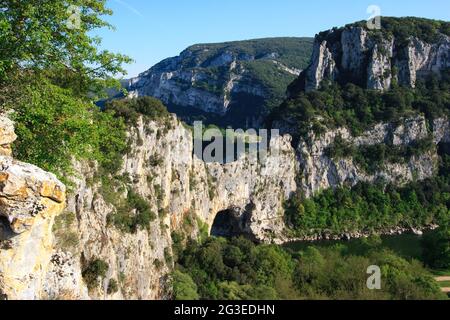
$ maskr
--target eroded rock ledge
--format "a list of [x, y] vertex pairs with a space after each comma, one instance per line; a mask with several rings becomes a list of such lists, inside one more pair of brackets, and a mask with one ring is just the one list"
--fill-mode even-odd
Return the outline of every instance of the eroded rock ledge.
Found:
[[40, 297], [41, 290], [43, 286], [42, 280], [50, 263], [53, 247], [52, 229], [54, 218], [64, 210], [66, 198], [65, 194], [66, 188], [54, 175], [44, 171], [35, 166], [14, 160], [11, 156], [11, 144], [16, 138], [12, 123], [8, 118], [0, 117], [0, 142], [1, 146], [0, 167], [0, 293], [3, 298], [12, 299], [32, 299]]

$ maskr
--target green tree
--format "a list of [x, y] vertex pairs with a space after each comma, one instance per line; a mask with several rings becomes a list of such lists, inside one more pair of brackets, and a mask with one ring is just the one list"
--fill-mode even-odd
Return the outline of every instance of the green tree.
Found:
[[197, 292], [197, 286], [189, 275], [178, 271], [172, 272], [172, 278], [173, 292], [175, 300], [198, 300], [199, 296]]
[[98, 160], [101, 164], [112, 170], [120, 166], [121, 155], [126, 149], [125, 127], [122, 119], [114, 118], [112, 112], [103, 113], [92, 103], [105, 94], [105, 89], [114, 86], [118, 87], [120, 83], [116, 78], [125, 72], [122, 65], [131, 61], [128, 57], [99, 49], [100, 39], [91, 35], [94, 30], [100, 28], [112, 28], [102, 17], [113, 13], [105, 5], [106, 1], [77, 0], [57, 1], [33, 0], [26, 1], [14, 0], [0, 0], [0, 107], [2, 111], [13, 111], [12, 116], [16, 122], [18, 140], [15, 149], [15, 156], [21, 160], [33, 163], [57, 174], [61, 178], [70, 174], [70, 166], [72, 158], [86, 158]]
[[426, 264], [433, 268], [438, 269], [450, 269], [450, 224], [446, 223], [436, 230], [426, 235], [423, 240], [423, 246], [424, 250], [423, 257]]
[[51, 1], [41, 0], [0, 0], [0, 79], [11, 79], [11, 73], [24, 75], [25, 71], [44, 72], [63, 86], [75, 88], [79, 92], [85, 94], [90, 91], [102, 81], [111, 80], [113, 76], [124, 72], [122, 64], [131, 60], [127, 57], [119, 54], [114, 54], [106, 50], [99, 50], [100, 39], [91, 35], [93, 30], [100, 28], [112, 28], [110, 24], [103, 20], [102, 16], [111, 15], [112, 11], [105, 7], [106, 0], [95, 1], [84, 0]]

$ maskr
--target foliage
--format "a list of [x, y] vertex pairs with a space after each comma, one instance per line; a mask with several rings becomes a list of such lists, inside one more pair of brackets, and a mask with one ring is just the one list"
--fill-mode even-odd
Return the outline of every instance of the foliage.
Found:
[[379, 144], [369, 145], [353, 146], [350, 142], [343, 140], [341, 136], [336, 137], [334, 143], [329, 146], [326, 151], [327, 156], [334, 160], [347, 159], [353, 159], [356, 164], [367, 173], [373, 174], [382, 169], [388, 163], [406, 163], [410, 161], [412, 157], [416, 157], [422, 155], [435, 148], [432, 135], [429, 136], [429, 137], [411, 142], [409, 145], [404, 145], [396, 146], [383, 143]]
[[446, 270], [450, 269], [450, 224], [447, 220], [447, 222], [442, 224], [439, 229], [426, 235], [423, 240], [424, 254], [424, 260], [427, 265], [435, 269], [441, 269]]
[[105, 110], [113, 111], [115, 115], [124, 119], [127, 123], [132, 124], [136, 124], [139, 116], [143, 115], [146, 119], [151, 120], [155, 120], [166, 119], [169, 115], [167, 108], [163, 105], [161, 101], [157, 99], [152, 97], [145, 96], [132, 99], [113, 100], [106, 103]]
[[64, 212], [55, 218], [55, 222], [52, 229], [53, 233], [55, 236], [56, 241], [55, 245], [60, 249], [67, 251], [74, 250], [78, 246], [79, 242], [79, 237], [78, 233], [74, 229], [74, 225], [76, 221], [76, 214], [69, 212]]
[[[125, 73], [121, 66], [125, 62], [131, 62], [128, 57], [118, 54], [114, 54], [106, 50], [99, 50], [100, 38], [90, 36], [92, 31], [99, 28], [112, 28], [106, 21], [102, 20], [102, 16], [113, 14], [110, 10], [105, 7], [105, 1], [75, 0], [52, 2], [37, 0], [26, 1], [12, 0], [2, 0], [0, 4], [0, 80], [9, 80], [13, 79], [12, 75], [27, 70], [37, 73], [44, 73], [57, 84], [64, 88], [72, 88], [76, 93], [85, 94], [101, 87], [102, 82], [107, 87], [111, 86], [113, 76]], [[79, 25], [73, 15], [74, 10], [70, 10], [71, 6], [79, 11]]]
[[107, 290], [107, 293], [111, 295], [117, 293], [119, 290], [119, 286], [117, 280], [113, 279], [110, 279]]
[[[352, 253], [343, 245], [326, 248], [316, 248], [312, 246], [300, 251], [295, 251], [274, 245], [257, 245], [243, 238], [236, 238], [227, 240], [219, 238], [211, 238], [202, 244], [191, 242], [181, 256], [177, 273], [184, 275], [180, 280], [174, 279], [174, 288], [186, 287], [190, 294], [182, 296], [188, 299], [198, 299], [258, 300], [275, 299], [436, 299], [443, 298], [437, 285], [431, 275], [416, 261], [407, 261], [386, 250], [379, 248], [376, 242], [364, 242], [359, 253]], [[382, 290], [370, 291], [367, 287], [367, 268], [374, 264], [380, 266], [382, 271]]]
[[99, 285], [99, 278], [105, 278], [106, 274], [107, 273], [109, 269], [109, 265], [104, 261], [100, 259], [96, 259], [88, 263], [86, 267], [84, 268], [82, 272], [82, 276], [86, 283], [89, 289], [91, 290], [95, 288]]
[[418, 227], [444, 221], [449, 214], [450, 186], [450, 174], [449, 157], [444, 155], [439, 175], [424, 181], [410, 183], [402, 188], [380, 182], [374, 184], [360, 183], [353, 188], [343, 187], [332, 190], [327, 190], [309, 199], [305, 199], [301, 194], [293, 197], [285, 204], [285, 214], [287, 222], [295, 235], [309, 235], [328, 230], [335, 234], [365, 230], [382, 230], [396, 226], [413, 227]]
[[415, 89], [404, 87], [395, 86], [390, 90], [384, 92], [364, 89], [351, 83], [343, 85], [336, 83], [323, 83], [319, 90], [308, 92], [301, 91], [291, 88], [291, 98], [286, 101], [272, 112], [268, 119], [269, 124], [277, 120], [286, 121], [292, 124], [296, 137], [306, 137], [312, 128], [318, 135], [326, 128], [331, 129], [339, 127], [348, 127], [354, 135], [358, 135], [378, 122], [395, 122], [405, 117], [421, 113], [431, 120], [440, 116], [449, 115], [450, 105], [450, 69], [445, 69], [442, 73], [441, 79], [438, 81], [435, 75], [430, 75], [425, 81], [419, 81]]
[[[122, 64], [131, 61], [127, 57], [100, 49], [100, 39], [91, 36], [93, 30], [110, 26], [102, 17], [112, 13], [105, 6], [105, 1], [72, 0], [55, 3], [37, 0], [29, 1], [6, 0], [0, 2], [0, 104], [2, 111], [13, 111], [12, 116], [16, 122], [16, 131], [18, 138], [15, 148], [15, 158], [35, 164], [46, 170], [56, 173], [65, 183], [69, 183], [72, 160], [77, 159], [97, 160], [105, 170], [105, 174], [116, 170], [121, 164], [122, 155], [127, 149], [125, 126], [122, 119], [114, 117], [112, 112], [100, 112], [93, 102], [105, 94], [105, 88], [121, 84], [116, 78], [124, 72]], [[80, 9], [80, 28], [69, 28], [72, 11], [67, 9], [73, 5]]]
[[189, 275], [178, 271], [174, 271], [171, 276], [173, 285], [173, 294], [175, 300], [198, 300], [199, 296], [197, 292], [197, 286]]
[[37, 165], [45, 170], [56, 173], [61, 177], [70, 175], [71, 160], [85, 158], [99, 161], [103, 166], [113, 170], [113, 168], [121, 165], [121, 157], [127, 147], [126, 140], [125, 127], [122, 120], [114, 117], [111, 112], [101, 112], [91, 103], [83, 99], [75, 97], [70, 89], [64, 89], [52, 84], [43, 77], [38, 81], [25, 82], [22, 89], [24, 94], [22, 102], [14, 107], [14, 112], [12, 117], [16, 123], [16, 132], [18, 139], [14, 146], [14, 153], [17, 158]]
[[[439, 39], [439, 35], [442, 34], [450, 36], [450, 23], [446, 21], [442, 21], [422, 18], [414, 17], [395, 18], [393, 17], [381, 17], [381, 30], [369, 30], [373, 34], [385, 37], [394, 37], [399, 41], [405, 45], [410, 37], [416, 37], [428, 43], [436, 43]], [[367, 29], [367, 23], [363, 21], [347, 25], [346, 27], [357, 26]]]
[[243, 56], [252, 56], [259, 59], [271, 52], [275, 52], [279, 55], [274, 59], [279, 61], [288, 67], [302, 69], [306, 67], [309, 61], [314, 39], [310, 38], [268, 38], [264, 39], [260, 39], [211, 44], [200, 44], [189, 47], [187, 50], [193, 53], [190, 58], [185, 60], [185, 66], [189, 67], [196, 64], [196, 60], [206, 62], [213, 61], [219, 55], [224, 52], [231, 52]]
[[133, 233], [137, 232], [139, 228], [149, 230], [150, 226], [150, 223], [156, 219], [156, 214], [152, 212], [148, 201], [134, 191], [129, 189], [126, 201], [118, 205], [118, 209], [117, 212], [108, 216], [108, 223], [112, 224], [123, 232], [129, 233]]

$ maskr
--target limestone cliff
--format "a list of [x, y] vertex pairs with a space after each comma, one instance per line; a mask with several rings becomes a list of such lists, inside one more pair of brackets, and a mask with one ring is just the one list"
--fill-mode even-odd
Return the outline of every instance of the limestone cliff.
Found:
[[[95, 164], [79, 163], [76, 169], [79, 173], [74, 191], [69, 198], [67, 211], [76, 213], [79, 244], [72, 250], [81, 260], [90, 261], [100, 258], [108, 263], [110, 269], [101, 286], [90, 292], [90, 297], [98, 299], [149, 299], [164, 298], [168, 292], [166, 277], [171, 268], [172, 244], [172, 233], [183, 230], [190, 236], [197, 237], [201, 223], [210, 231], [219, 212], [228, 212], [235, 221], [239, 232], [260, 240], [269, 240], [284, 230], [282, 204], [295, 190], [296, 164], [295, 153], [290, 144], [290, 137], [281, 137], [271, 142], [271, 152], [263, 163], [254, 163], [245, 156], [234, 162], [223, 165], [216, 163], [205, 163], [193, 154], [193, 137], [191, 131], [173, 116], [169, 125], [152, 121], [148, 123], [141, 118], [136, 126], [130, 130], [131, 151], [126, 157], [120, 174], [130, 178], [126, 184], [113, 186], [114, 197], [121, 197], [119, 190], [125, 193], [122, 197], [126, 198], [125, 185], [138, 193], [149, 202], [152, 211], [158, 214], [147, 230], [141, 229], [134, 233], [125, 233], [108, 223], [108, 216], [116, 213], [119, 208], [108, 202], [108, 196], [102, 181], [92, 182], [96, 169]], [[112, 278], [120, 284], [120, 291], [108, 295], [108, 287]], [[59, 281], [68, 282], [63, 275]]]
[[201, 44], [190, 47], [184, 51], [177, 57], [166, 59], [130, 81], [129, 90], [130, 97], [145, 96], [152, 96], [161, 100], [183, 120], [188, 121], [196, 117], [205, 118], [217, 124], [243, 127], [247, 125], [251, 127], [260, 126], [261, 118], [269, 109], [281, 103], [285, 96], [285, 90], [289, 83], [294, 80], [308, 63], [312, 47], [312, 38], [273, 38], [215, 44]]
[[[320, 87], [321, 83], [325, 80], [335, 81], [343, 83], [352, 82], [368, 89], [385, 90], [389, 89], [394, 82], [406, 86], [415, 87], [418, 77], [423, 77], [432, 73], [439, 75], [440, 71], [450, 67], [450, 38], [448, 34], [436, 32], [432, 39], [425, 38], [412, 34], [405, 39], [403, 34], [389, 33], [384, 27], [380, 30], [370, 30], [362, 23], [357, 23], [342, 28], [329, 30], [316, 36], [311, 63], [302, 76], [292, 87], [301, 87], [307, 90], [314, 90]], [[382, 17], [382, 22], [390, 23], [390, 18]]]
[[0, 116], [0, 139], [2, 147], [2, 156], [0, 156], [0, 297], [11, 299], [29, 299], [44, 298], [46, 284], [44, 280], [46, 274], [51, 267], [50, 261], [53, 253], [53, 238], [52, 229], [55, 217], [61, 213], [65, 206], [65, 186], [52, 174], [46, 172], [32, 165], [16, 161], [10, 157], [11, 144], [16, 138], [11, 120]]
[[[244, 157], [229, 164], [205, 163], [193, 154], [193, 133], [175, 118], [170, 119], [170, 124], [140, 119], [136, 127], [130, 130], [131, 151], [125, 158], [121, 174], [129, 177], [127, 185], [149, 201], [152, 211], [159, 213], [148, 230], [139, 230], [133, 234], [122, 232], [108, 222], [108, 215], [116, 213], [119, 208], [110, 204], [101, 182], [93, 180], [96, 169], [95, 164], [80, 163], [76, 169], [79, 173], [75, 190], [69, 198], [67, 211], [76, 213], [79, 239], [75, 254], [86, 261], [100, 258], [108, 263], [109, 271], [101, 286], [90, 292], [90, 297], [98, 299], [151, 299], [167, 297], [167, 275], [170, 271], [173, 239], [173, 232], [187, 231], [188, 236], [197, 237], [202, 223], [206, 224], [208, 232], [225, 232], [243, 234], [259, 241], [279, 243], [288, 240], [286, 235], [282, 207], [285, 200], [298, 189], [308, 195], [313, 195], [321, 190], [375, 179], [381, 177], [398, 184], [403, 184], [414, 179], [424, 179], [435, 174], [437, 156], [434, 150], [401, 164], [387, 164], [386, 168], [372, 175], [365, 174], [351, 159], [334, 160], [327, 157], [326, 150], [338, 135], [361, 145], [366, 145], [391, 142], [396, 145], [409, 145], [429, 134], [424, 117], [406, 119], [398, 125], [380, 124], [358, 137], [352, 137], [346, 128], [340, 129], [316, 136], [311, 133], [309, 139], [300, 142], [296, 151], [292, 146], [289, 134], [271, 141], [272, 151], [263, 163], [254, 163]], [[432, 133], [436, 144], [449, 139], [450, 125], [447, 119], [438, 119], [435, 123]], [[113, 294], [107, 294], [111, 279], [120, 283], [120, 290]], [[118, 181], [113, 196], [125, 198], [126, 190]], [[220, 214], [226, 215], [223, 220], [215, 221]]]
[[342, 159], [333, 159], [328, 155], [327, 150], [335, 141], [338, 137], [359, 147], [381, 144], [389, 145], [393, 148], [397, 146], [407, 146], [431, 136], [434, 144], [447, 143], [450, 130], [450, 123], [445, 117], [434, 121], [432, 128], [428, 129], [426, 120], [422, 115], [414, 118], [403, 119], [399, 124], [381, 123], [359, 136], [354, 136], [345, 128], [330, 130], [320, 135], [311, 132], [306, 139], [301, 139], [298, 149], [301, 175], [299, 188], [308, 196], [312, 196], [319, 191], [345, 185], [353, 186], [359, 182], [373, 182], [380, 179], [400, 185], [413, 181], [419, 181], [436, 175], [438, 156], [436, 148], [412, 157], [407, 161], [400, 163], [387, 163], [375, 173], [367, 173], [360, 167], [350, 155]]
[[[279, 243], [289, 240], [285, 231], [283, 212], [283, 202], [298, 190], [310, 196], [324, 189], [373, 180], [382, 177], [397, 184], [403, 184], [414, 179], [424, 179], [436, 173], [436, 150], [431, 150], [402, 164], [387, 164], [385, 168], [374, 174], [367, 174], [351, 159], [331, 159], [326, 152], [337, 136], [359, 145], [386, 143], [394, 145], [408, 145], [431, 134], [435, 144], [450, 142], [450, 122], [446, 119], [437, 119], [429, 129], [423, 117], [408, 118], [395, 125], [382, 123], [357, 137], [352, 137], [347, 129], [341, 128], [318, 135], [311, 133], [307, 139], [301, 140], [296, 151], [292, 146], [289, 134], [272, 139], [270, 153], [261, 162], [252, 162], [250, 155], [226, 164], [203, 162], [193, 154], [193, 133], [173, 116], [167, 121], [148, 121], [141, 117], [137, 124], [129, 130], [130, 152], [125, 156], [119, 179], [106, 180], [99, 176], [99, 169], [94, 162], [75, 162], [75, 173], [64, 213], [57, 216], [64, 208], [64, 186], [51, 175], [7, 157], [0, 157], [2, 164], [2, 238], [0, 254], [0, 285], [3, 295], [10, 299], [160, 299], [170, 298], [170, 288], [167, 279], [173, 264], [173, 234], [182, 232], [188, 237], [197, 237], [204, 225], [208, 233], [243, 234], [257, 241]], [[155, 216], [148, 228], [139, 228], [134, 232], [125, 232], [111, 222], [110, 216], [120, 212], [131, 189], [147, 201]], [[98, 276], [99, 284], [89, 288], [83, 275], [87, 265], [94, 260], [103, 260], [108, 266], [105, 276]]]

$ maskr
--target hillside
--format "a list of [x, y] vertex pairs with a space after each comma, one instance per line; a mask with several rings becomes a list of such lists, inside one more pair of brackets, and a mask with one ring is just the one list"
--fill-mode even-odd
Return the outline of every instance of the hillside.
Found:
[[283, 101], [287, 87], [300, 73], [308, 64], [312, 49], [313, 38], [269, 38], [253, 40], [212, 44], [200, 44], [189, 47], [177, 57], [166, 59], [130, 81], [130, 96], [134, 97], [149, 95], [160, 99], [168, 106], [170, 111], [174, 112], [180, 117], [188, 122], [197, 119], [223, 126], [231, 125], [235, 127], [259, 126], [263, 115]]
[[286, 218], [295, 235], [304, 235], [316, 230], [354, 234], [355, 230], [376, 230], [415, 227], [437, 223], [445, 219], [448, 203], [436, 194], [448, 194], [450, 187], [448, 176], [449, 137], [447, 129], [450, 112], [450, 39], [448, 33], [448, 23], [418, 18], [382, 18], [383, 29], [377, 31], [367, 30], [361, 22], [323, 32], [317, 35], [311, 64], [289, 88], [290, 97], [269, 116], [270, 125], [294, 136], [293, 145], [299, 152], [300, 169], [298, 183], [301, 187], [296, 197], [292, 198], [286, 207]]

